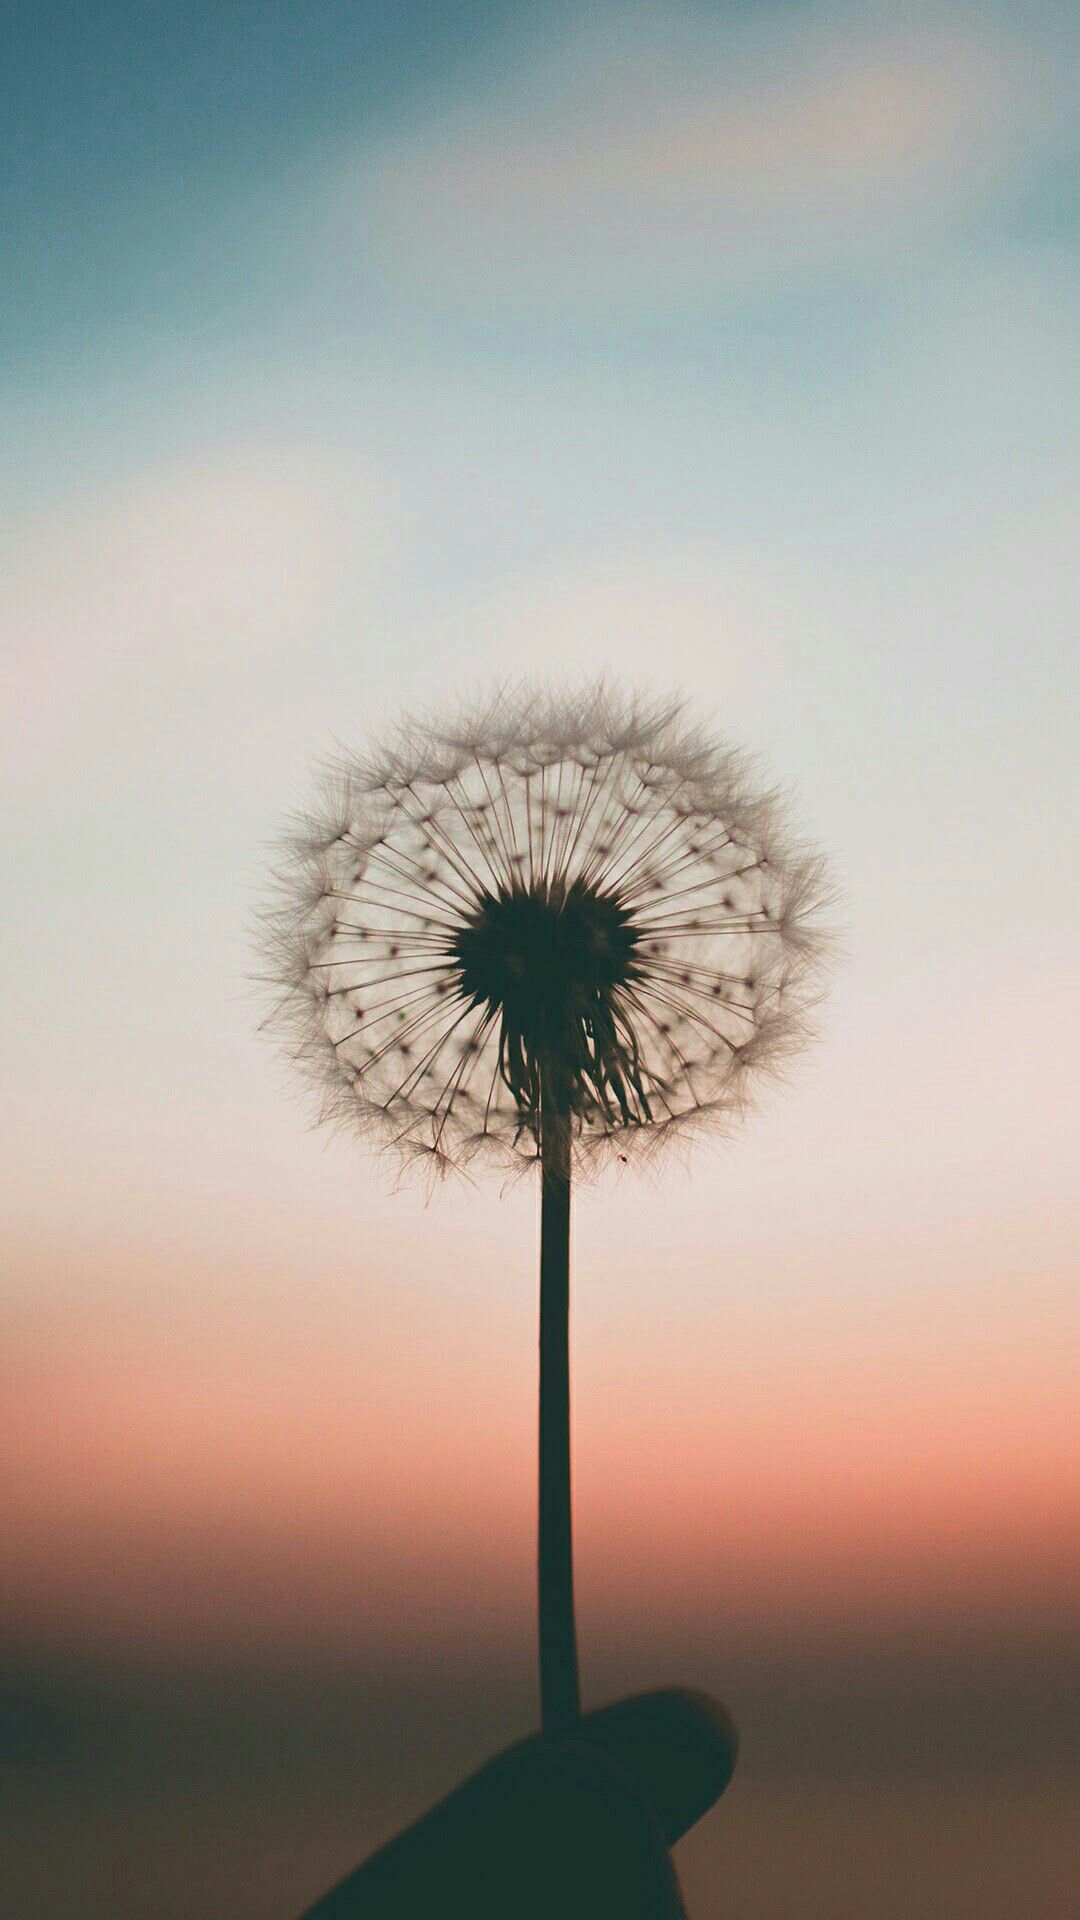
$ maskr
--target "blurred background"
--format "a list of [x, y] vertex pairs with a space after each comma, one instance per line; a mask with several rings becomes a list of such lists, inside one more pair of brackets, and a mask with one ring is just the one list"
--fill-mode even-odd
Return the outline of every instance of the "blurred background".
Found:
[[677, 1854], [694, 1920], [1064, 1920], [1080, 1877], [1078, 1295], [1075, 716], [1080, 410], [1075, 372], [1077, 15], [1062, 3], [398, 4], [11, 0], [0, 73], [5, 297], [0, 315], [5, 898], [0, 1563], [0, 1911], [16, 1920], [285, 1920], [493, 1749], [532, 1728], [536, 1196], [487, 1184], [424, 1196], [309, 1123], [255, 1024], [248, 921], [270, 838], [321, 751], [500, 676], [598, 673], [678, 689], [764, 759], [835, 859], [846, 895], [847, 957], [820, 1047], [736, 1141], [649, 1186], [615, 1178], [577, 1206], [574, 1362], [579, 1613], [588, 1704], [662, 1682], [706, 1687], [729, 1701], [744, 1739], [734, 1786]]

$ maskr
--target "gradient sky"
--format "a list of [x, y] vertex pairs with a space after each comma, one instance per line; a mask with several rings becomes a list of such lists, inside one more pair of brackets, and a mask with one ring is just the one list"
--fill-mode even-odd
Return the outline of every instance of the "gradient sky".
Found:
[[0, 1509], [13, 1566], [2, 1623], [18, 1649], [334, 1643], [409, 1649], [530, 1626], [535, 1215], [529, 1191], [394, 1192], [387, 1170], [312, 1132], [255, 1026], [246, 923], [269, 837], [323, 749], [499, 675], [599, 673], [686, 692], [789, 787], [844, 884], [847, 953], [821, 1045], [739, 1139], [653, 1187], [617, 1181], [578, 1205], [575, 1334], [582, 1635], [772, 1617], [974, 1620], [1001, 1633], [1072, 1605], [1080, 1520], [1075, 823], [1078, 407], [1074, 17], [1049, 5], [462, 6], [38, 4], [9, 9], [2, 88], [4, 276], [0, 402], [5, 849], [3, 1401], [17, 1467]]

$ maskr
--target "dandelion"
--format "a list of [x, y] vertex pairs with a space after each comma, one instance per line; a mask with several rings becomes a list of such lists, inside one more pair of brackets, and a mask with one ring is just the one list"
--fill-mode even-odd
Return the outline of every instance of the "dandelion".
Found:
[[775, 793], [760, 790], [746, 756], [689, 725], [682, 704], [617, 696], [602, 686], [571, 698], [505, 693], [445, 724], [410, 720], [379, 757], [343, 756], [329, 768], [319, 808], [296, 823], [285, 839], [274, 899], [262, 918], [267, 981], [276, 995], [267, 1023], [318, 1087], [320, 1118], [345, 1125], [437, 1173], [472, 1164], [538, 1165], [541, 1185], [539, 1587], [541, 1703], [544, 1732], [568, 1730], [580, 1715], [571, 1553], [568, 1327], [571, 1175], [735, 1122], [761, 1079], [803, 1044], [818, 991], [828, 889], [821, 857], [793, 839]]

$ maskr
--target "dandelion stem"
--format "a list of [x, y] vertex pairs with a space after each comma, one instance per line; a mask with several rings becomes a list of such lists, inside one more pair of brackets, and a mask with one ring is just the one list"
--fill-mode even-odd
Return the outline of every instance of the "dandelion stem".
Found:
[[573, 1588], [571, 1493], [569, 1351], [569, 1269], [571, 1184], [570, 1123], [553, 1098], [550, 1079], [545, 1075], [541, 1090], [541, 1241], [540, 1264], [538, 1590], [541, 1717], [543, 1734], [558, 1737], [572, 1730], [581, 1716]]

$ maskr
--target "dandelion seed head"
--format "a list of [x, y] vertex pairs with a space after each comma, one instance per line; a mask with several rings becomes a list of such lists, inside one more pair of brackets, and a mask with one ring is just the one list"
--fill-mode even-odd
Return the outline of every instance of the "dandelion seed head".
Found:
[[829, 942], [824, 916], [832, 894], [822, 857], [794, 840], [776, 793], [758, 787], [748, 758], [689, 724], [680, 703], [620, 696], [600, 685], [563, 699], [528, 691], [502, 693], [449, 720], [406, 720], [378, 754], [334, 756], [317, 806], [290, 824], [282, 838], [272, 901], [259, 918], [270, 1028], [319, 1091], [319, 1117], [395, 1147], [407, 1164], [438, 1172], [484, 1159], [511, 1166], [536, 1160], [542, 1104], [568, 1115], [577, 1161], [587, 1166], [634, 1147], [650, 1158], [669, 1142], [732, 1127], [757, 1083], [788, 1060], [809, 1034]]

